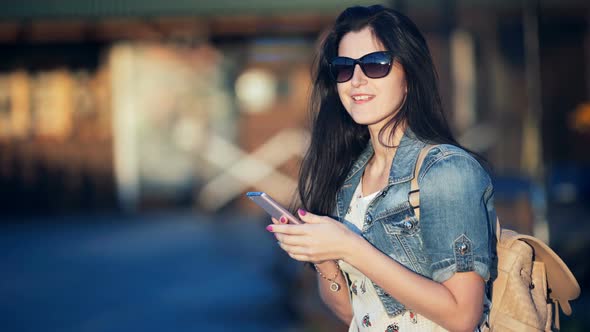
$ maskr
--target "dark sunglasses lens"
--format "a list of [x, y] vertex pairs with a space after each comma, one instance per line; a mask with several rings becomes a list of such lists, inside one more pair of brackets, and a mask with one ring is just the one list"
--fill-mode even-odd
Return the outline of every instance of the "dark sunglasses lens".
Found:
[[363, 67], [364, 71], [368, 78], [381, 78], [387, 75], [389, 71], [389, 64], [373, 63], [367, 63], [363, 65]]
[[389, 72], [391, 65], [391, 56], [386, 53], [374, 53], [362, 59], [362, 68], [365, 74], [370, 78], [381, 78], [386, 76]]
[[335, 58], [331, 64], [331, 68], [332, 74], [336, 82], [340, 83], [348, 81], [353, 76], [354, 68], [354, 62], [349, 59], [343, 58]]

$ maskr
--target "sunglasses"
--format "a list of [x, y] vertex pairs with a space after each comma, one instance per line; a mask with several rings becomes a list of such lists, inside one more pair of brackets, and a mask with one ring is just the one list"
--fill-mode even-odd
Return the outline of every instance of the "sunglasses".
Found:
[[388, 75], [390, 71], [393, 59], [392, 54], [387, 51], [379, 51], [377, 52], [369, 53], [358, 59], [354, 59], [346, 57], [336, 57], [329, 63], [330, 72], [334, 80], [338, 83], [343, 83], [348, 81], [353, 77], [355, 66], [358, 64], [363, 72], [366, 76], [373, 79], [382, 78]]

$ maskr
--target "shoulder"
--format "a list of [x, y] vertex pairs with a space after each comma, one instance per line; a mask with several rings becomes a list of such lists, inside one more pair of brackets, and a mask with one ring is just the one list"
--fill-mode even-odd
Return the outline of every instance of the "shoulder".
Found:
[[425, 158], [420, 171], [418, 180], [422, 181], [426, 178], [432, 181], [442, 182], [452, 181], [455, 183], [472, 182], [475, 180], [483, 185], [491, 185], [491, 180], [489, 174], [476, 158], [462, 148], [448, 144], [441, 144], [432, 147]]

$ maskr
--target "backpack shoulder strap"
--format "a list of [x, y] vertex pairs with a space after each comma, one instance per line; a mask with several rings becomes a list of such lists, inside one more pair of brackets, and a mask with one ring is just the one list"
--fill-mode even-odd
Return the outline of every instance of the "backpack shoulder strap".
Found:
[[435, 147], [435, 145], [429, 145], [427, 144], [420, 152], [415, 166], [414, 175], [411, 181], [411, 185], [409, 194], [408, 199], [411, 205], [414, 210], [415, 214], [418, 219], [420, 218], [420, 211], [419, 207], [420, 205], [419, 188], [418, 179], [420, 170], [424, 160], [426, 156], [431, 149]]

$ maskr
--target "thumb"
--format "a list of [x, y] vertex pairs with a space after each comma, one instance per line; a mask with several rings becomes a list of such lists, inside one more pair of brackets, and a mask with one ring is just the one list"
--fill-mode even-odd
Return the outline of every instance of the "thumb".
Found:
[[314, 224], [320, 223], [322, 218], [319, 216], [300, 208], [300, 209], [297, 210], [298, 215], [305, 223]]

